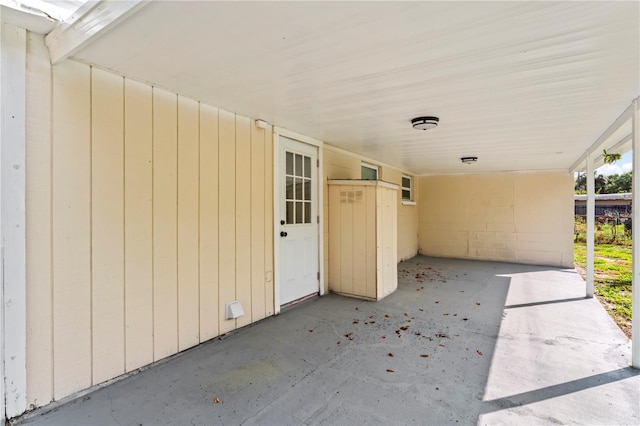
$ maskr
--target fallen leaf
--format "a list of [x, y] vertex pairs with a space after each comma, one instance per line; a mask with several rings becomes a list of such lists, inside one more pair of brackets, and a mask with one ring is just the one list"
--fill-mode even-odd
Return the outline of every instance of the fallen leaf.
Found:
[[311, 329], [307, 331], [312, 332], [315, 330]]
[[449, 338], [446, 334], [442, 333], [438, 333], [437, 332], [436, 337], [441, 338]]
[[340, 345], [341, 343], [341, 342], [339, 339], [337, 342], [337, 345]]
[[442, 344], [438, 344], [440, 345], [438, 346], [445, 347], [445, 345], [441, 343]]
[[424, 358], [428, 358], [430, 356], [427, 354], [421, 354], [420, 356]]
[[424, 310], [423, 309], [419, 309], [419, 311], [424, 312]]
[[359, 324], [359, 321], [358, 320], [354, 320], [353, 323], [354, 324]]
[[439, 301], [435, 301], [436, 304], [439, 304], [441, 302]]
[[391, 369], [387, 369], [386, 372], [391, 373], [393, 373], [395, 371]]
[[482, 356], [483, 354], [479, 349], [475, 352], [477, 352], [477, 354]]
[[381, 336], [382, 339], [386, 339], [386, 336]]
[[476, 305], [480, 305], [481, 303], [480, 302], [476, 302]]
[[388, 353], [389, 358], [390, 357], [394, 357], [394, 354], [392, 353]]
[[468, 321], [468, 318], [463, 318], [463, 321]]
[[220, 399], [217, 397], [215, 398], [214, 398], [213, 402], [217, 404], [220, 403]]
[[387, 318], [389, 318], [389, 315], [387, 314], [383, 315]]
[[355, 307], [355, 310], [359, 310], [359, 308], [357, 307]]
[[457, 316], [459, 314], [453, 314], [453, 316]]
[[369, 324], [373, 324], [376, 322], [374, 321], [370, 321]]
[[408, 316], [408, 315], [405, 311], [404, 316]]
[[417, 336], [420, 336], [421, 334], [421, 332], [417, 331], [413, 333]]
[[448, 313], [444, 313], [443, 316], [447, 316], [450, 314]]
[[400, 327], [400, 330], [405, 331], [410, 327], [408, 326], [404, 326]]
[[375, 316], [371, 315], [369, 317], [370, 319], [374, 317]]

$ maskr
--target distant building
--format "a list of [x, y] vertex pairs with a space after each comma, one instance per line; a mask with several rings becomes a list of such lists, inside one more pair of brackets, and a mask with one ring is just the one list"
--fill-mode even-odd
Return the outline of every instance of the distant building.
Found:
[[[632, 193], [620, 193], [616, 194], [595, 194], [595, 216], [603, 216], [610, 212], [617, 212], [620, 214], [631, 214], [632, 208]], [[576, 194], [574, 197], [574, 215], [586, 216], [586, 194]]]

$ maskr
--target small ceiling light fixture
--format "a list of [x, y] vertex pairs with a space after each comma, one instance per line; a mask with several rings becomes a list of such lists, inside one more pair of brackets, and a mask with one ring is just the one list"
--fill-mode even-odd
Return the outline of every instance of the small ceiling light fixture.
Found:
[[466, 157], [461, 157], [460, 159], [463, 164], [471, 164], [477, 162], [478, 158], [479, 157], [473, 156], [468, 156]]
[[412, 125], [415, 129], [422, 130], [427, 130], [433, 128], [437, 126], [439, 122], [439, 118], [434, 116], [425, 116], [421, 117], [418, 117], [411, 120]]

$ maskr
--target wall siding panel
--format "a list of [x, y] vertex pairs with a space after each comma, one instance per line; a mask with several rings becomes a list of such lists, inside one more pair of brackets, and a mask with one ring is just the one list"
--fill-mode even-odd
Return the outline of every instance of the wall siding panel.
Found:
[[236, 243], [236, 298], [241, 302], [246, 314], [237, 319], [236, 327], [241, 327], [251, 323], [251, 262], [251, 181], [251, 120], [244, 117], [236, 116], [236, 233], [235, 237]]
[[200, 113], [200, 177], [199, 221], [200, 227], [199, 268], [200, 338], [202, 342], [218, 336], [219, 332], [218, 277], [218, 208], [219, 204], [218, 197], [218, 109], [201, 104]]
[[51, 299], [52, 283], [51, 264], [52, 260], [51, 243], [51, 68], [43, 37], [32, 33], [28, 33], [27, 44], [26, 104], [27, 116], [30, 120], [26, 128], [26, 161], [29, 167], [26, 177], [26, 204], [28, 211], [26, 218], [26, 272], [28, 285], [26, 294], [27, 300], [27, 392], [28, 404], [39, 406], [48, 403], [52, 397], [52, 312]]
[[[149, 364], [274, 313], [273, 248], [273, 129], [257, 129], [251, 119], [204, 105], [190, 99], [69, 60], [51, 69], [43, 39], [30, 58], [27, 189], [28, 247], [29, 253], [27, 282], [29, 334], [27, 338], [28, 404], [43, 405]], [[236, 320], [225, 320], [225, 303], [240, 299], [246, 314]]]
[[92, 385], [91, 332], [91, 193], [90, 67], [74, 62], [68, 61], [53, 67], [52, 167], [53, 199], [52, 212], [53, 290], [53, 334], [54, 398], [58, 399]]
[[266, 288], [264, 251], [265, 247], [265, 190], [264, 183], [265, 153], [265, 133], [263, 129], [251, 125], [251, 230], [251, 296], [251, 307], [252, 321], [257, 321], [265, 318]]
[[100, 70], [92, 69], [92, 117], [91, 121], [92, 149], [91, 231], [92, 235], [92, 316], [93, 384], [100, 383], [124, 372], [124, 201], [123, 96], [123, 78]]
[[130, 371], [153, 362], [153, 193], [153, 151], [152, 88], [146, 85], [125, 79], [125, 264], [125, 347], [126, 371]]
[[274, 168], [273, 158], [274, 154], [273, 149], [273, 130], [270, 126], [265, 132], [265, 137], [264, 141], [265, 147], [265, 160], [264, 177], [265, 199], [265, 213], [264, 217], [265, 229], [265, 246], [264, 256], [266, 269], [265, 274], [266, 287], [265, 294], [265, 306], [266, 316], [270, 316], [274, 314], [275, 310], [274, 294], [274, 259], [273, 254], [274, 240], [273, 242], [274, 234], [273, 199], [274, 199], [273, 184], [274, 175], [273, 166]]
[[154, 361], [178, 352], [177, 295], [177, 99], [176, 95], [154, 88], [153, 95], [153, 171], [154, 175], [153, 204], [153, 215], [154, 307]]
[[179, 351], [196, 345], [200, 342], [199, 309], [199, 260], [198, 256], [199, 250], [199, 205], [199, 106], [197, 102], [180, 96], [178, 102], [178, 275], [178, 301]]
[[236, 216], [235, 212], [236, 202], [236, 178], [235, 174], [236, 134], [235, 114], [220, 110], [219, 115], [219, 240], [219, 329], [221, 334], [236, 329], [236, 321], [225, 319], [225, 307], [226, 303], [236, 300]]

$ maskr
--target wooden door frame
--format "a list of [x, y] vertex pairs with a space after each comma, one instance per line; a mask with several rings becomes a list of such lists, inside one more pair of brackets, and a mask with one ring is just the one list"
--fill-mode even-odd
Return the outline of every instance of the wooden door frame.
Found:
[[274, 198], [273, 207], [273, 258], [274, 266], [273, 270], [274, 288], [274, 314], [280, 313], [280, 294], [281, 290], [280, 271], [280, 238], [279, 234], [280, 224], [280, 201], [281, 194], [280, 183], [282, 168], [283, 167], [280, 163], [280, 136], [285, 137], [301, 143], [311, 145], [318, 148], [318, 158], [319, 164], [318, 169], [317, 190], [318, 214], [319, 218], [318, 229], [318, 266], [320, 275], [319, 284], [319, 295], [325, 295], [324, 274], [324, 240], [323, 236], [324, 214], [324, 187], [323, 158], [323, 142], [276, 126], [274, 126], [273, 133], [273, 194]]

